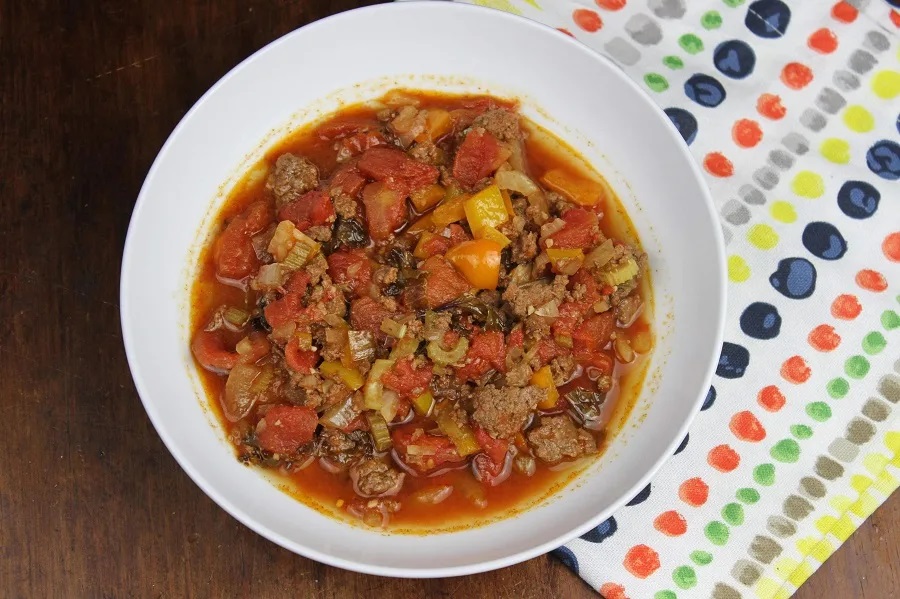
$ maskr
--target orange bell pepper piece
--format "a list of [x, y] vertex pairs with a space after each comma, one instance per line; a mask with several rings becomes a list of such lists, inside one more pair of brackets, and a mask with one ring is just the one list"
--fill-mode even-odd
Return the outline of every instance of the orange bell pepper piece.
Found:
[[479, 239], [461, 243], [447, 251], [446, 258], [469, 282], [474, 287], [480, 289], [496, 289], [499, 281], [499, 273], [501, 262], [501, 246], [497, 242], [486, 239]]

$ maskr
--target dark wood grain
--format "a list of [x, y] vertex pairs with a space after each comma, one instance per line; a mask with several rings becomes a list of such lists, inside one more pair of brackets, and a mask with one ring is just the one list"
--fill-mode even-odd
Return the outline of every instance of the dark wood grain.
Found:
[[[59, 2], [0, 0], [0, 413], [4, 454], [0, 463], [0, 597], [180, 597], [184, 596], [303, 597], [589, 597], [594, 593], [555, 559], [543, 557], [497, 572], [460, 579], [407, 581], [352, 574], [296, 556], [252, 533], [217, 507], [189, 480], [166, 451], [146, 418], [130, 378], [120, 338], [117, 305], [120, 255], [133, 202], [153, 158], [176, 123], [206, 89], [242, 59], [275, 38], [307, 22], [363, 3], [350, 0], [159, 0]], [[885, 597], [900, 587], [896, 528], [900, 521], [900, 497], [893, 498], [806, 584], [798, 597]]]

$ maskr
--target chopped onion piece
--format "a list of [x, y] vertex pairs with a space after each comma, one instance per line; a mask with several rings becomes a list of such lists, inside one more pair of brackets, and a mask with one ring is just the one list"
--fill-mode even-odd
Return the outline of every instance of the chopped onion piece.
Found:
[[380, 330], [386, 334], [398, 339], [404, 338], [407, 328], [407, 324], [401, 324], [391, 318], [385, 318], [380, 325]]
[[620, 336], [614, 340], [614, 350], [619, 361], [626, 364], [631, 363], [635, 358], [635, 354], [627, 338]]
[[546, 317], [559, 317], [559, 302], [554, 299], [539, 307], [535, 309], [534, 313], [539, 316]]
[[441, 485], [443, 486], [432, 487], [419, 490], [413, 494], [413, 498], [418, 501], [424, 503], [437, 505], [447, 499], [452, 493], [453, 489], [453, 485]]
[[347, 333], [350, 352], [352, 360], [356, 362], [367, 362], [372, 360], [375, 356], [375, 345], [373, 335], [367, 331], [361, 331], [351, 330]]
[[254, 381], [261, 373], [260, 367], [249, 364], [238, 363], [230, 371], [222, 398], [223, 413], [230, 422], [236, 422], [244, 417], [249, 413], [256, 401], [257, 395], [252, 389]]

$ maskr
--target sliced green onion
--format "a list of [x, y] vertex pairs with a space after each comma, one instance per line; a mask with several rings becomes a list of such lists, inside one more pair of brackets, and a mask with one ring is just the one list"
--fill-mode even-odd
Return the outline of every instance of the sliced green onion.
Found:
[[223, 314], [224, 319], [234, 326], [241, 327], [246, 323], [250, 315], [245, 311], [236, 307], [228, 307]]
[[392, 442], [386, 421], [380, 413], [368, 411], [365, 414], [375, 446], [376, 450], [381, 451], [385, 451], [391, 448]]
[[435, 364], [443, 366], [456, 364], [462, 360], [468, 349], [469, 345], [466, 338], [460, 338], [454, 348], [448, 351], [442, 348], [439, 341], [430, 341], [427, 345], [427, 352], [428, 356]]

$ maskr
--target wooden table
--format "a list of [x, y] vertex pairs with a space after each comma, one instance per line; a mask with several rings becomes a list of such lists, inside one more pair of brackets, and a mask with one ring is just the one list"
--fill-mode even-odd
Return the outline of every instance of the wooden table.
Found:
[[[461, 579], [402, 581], [344, 572], [289, 553], [243, 527], [207, 498], [175, 464], [149, 423], [131, 381], [121, 342], [117, 304], [120, 256], [133, 203], [153, 158], [176, 123], [207, 88], [249, 54], [295, 27], [364, 2], [281, 0], [102, 0], [82, 3], [0, 0], [0, 347], [0, 412], [4, 455], [0, 467], [0, 597], [179, 597], [183, 596], [306, 597], [568, 597], [594, 597], [586, 585], [553, 558], [543, 557], [500, 571]], [[885, 597], [900, 588], [900, 551], [895, 530], [900, 522], [900, 495], [895, 495], [803, 588], [798, 597]]]

